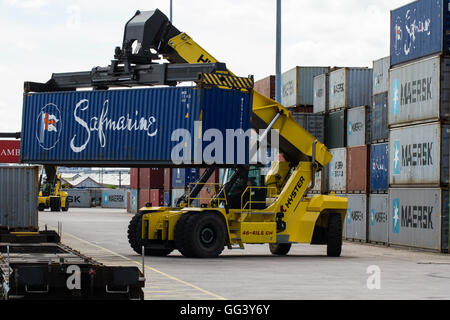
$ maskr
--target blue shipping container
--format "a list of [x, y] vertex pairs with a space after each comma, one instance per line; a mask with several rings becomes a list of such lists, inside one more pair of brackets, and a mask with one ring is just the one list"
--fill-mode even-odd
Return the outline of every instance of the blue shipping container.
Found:
[[164, 206], [166, 207], [170, 207], [171, 205], [171, 192], [164, 192]]
[[[227, 129], [241, 129], [245, 131], [250, 128], [251, 104], [251, 94], [238, 91], [216, 89], [201, 89], [194, 87], [175, 87], [169, 88], [134, 89], [124, 90], [63, 92], [29, 94], [25, 96], [23, 112], [21, 154], [21, 161], [25, 163], [52, 164], [75, 166], [97, 166], [118, 165], [126, 167], [160, 165], [173, 166], [171, 155], [175, 146], [186, 145], [180, 142], [188, 141], [188, 136], [177, 136], [177, 141], [171, 141], [174, 130], [183, 129], [191, 135], [191, 159], [194, 159], [194, 140], [209, 129], [219, 130], [225, 138]], [[195, 124], [202, 119], [201, 130]]]
[[450, 9], [449, 4], [449, 0], [419, 0], [392, 11], [391, 12], [391, 50], [391, 66], [399, 64], [433, 54], [450, 52], [450, 21], [449, 13]]
[[379, 192], [383, 193], [388, 191], [389, 187], [389, 150], [387, 142], [386, 144], [382, 144], [372, 145], [371, 149], [370, 184], [370, 189], [372, 193]]
[[172, 174], [172, 187], [175, 188], [185, 188], [189, 187], [189, 184], [197, 182], [200, 178], [200, 169], [188, 168], [185, 169], [181, 168], [174, 168]]

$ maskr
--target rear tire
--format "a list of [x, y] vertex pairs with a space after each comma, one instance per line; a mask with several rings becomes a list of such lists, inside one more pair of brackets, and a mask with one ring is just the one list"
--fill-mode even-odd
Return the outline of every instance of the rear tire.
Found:
[[138, 212], [131, 220], [128, 227], [128, 240], [131, 247], [137, 254], [142, 255], [142, 246], [144, 246], [144, 255], [147, 256], [163, 257], [169, 255], [174, 249], [153, 249], [145, 246], [144, 242], [142, 239], [142, 218], [143, 214]]
[[292, 246], [293, 245], [289, 243], [287, 244], [272, 244], [272, 242], [269, 246], [270, 250], [273, 255], [284, 256], [286, 256], [289, 252]]
[[327, 257], [340, 257], [342, 250], [342, 219], [340, 214], [333, 213], [329, 215], [328, 220], [328, 228], [327, 251]]
[[44, 204], [42, 202], [40, 205], [39, 203], [38, 210], [39, 211], [45, 211], [46, 208]]
[[221, 217], [213, 213], [190, 213], [182, 216], [177, 224], [175, 232], [175, 240], [177, 249], [186, 257], [195, 258], [217, 258], [222, 252], [226, 243], [227, 235], [226, 227]]

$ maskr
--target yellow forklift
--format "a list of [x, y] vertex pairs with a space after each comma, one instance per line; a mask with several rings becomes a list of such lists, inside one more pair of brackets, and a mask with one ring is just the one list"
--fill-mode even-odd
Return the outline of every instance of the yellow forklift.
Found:
[[43, 173], [41, 173], [39, 184], [40, 190], [38, 200], [38, 211], [44, 211], [49, 208], [53, 212], [61, 212], [59, 211], [67, 212], [69, 209], [69, 203], [67, 199], [68, 194], [61, 190], [61, 175], [57, 173], [57, 168], [53, 166], [44, 166], [45, 170], [46, 176], [43, 182]]

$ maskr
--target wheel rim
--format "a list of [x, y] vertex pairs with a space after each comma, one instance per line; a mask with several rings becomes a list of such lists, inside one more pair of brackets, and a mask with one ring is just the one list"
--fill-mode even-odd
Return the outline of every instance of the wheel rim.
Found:
[[200, 240], [203, 245], [207, 246], [211, 246], [215, 242], [216, 234], [214, 229], [208, 226], [208, 227], [203, 228], [200, 233]]

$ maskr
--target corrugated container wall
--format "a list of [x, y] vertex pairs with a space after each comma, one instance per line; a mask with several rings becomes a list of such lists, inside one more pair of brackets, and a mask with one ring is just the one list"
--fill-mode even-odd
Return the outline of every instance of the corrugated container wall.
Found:
[[363, 106], [369, 106], [371, 105], [373, 69], [364, 68], [342, 68], [330, 73], [329, 84], [329, 107], [330, 111], [345, 108], [351, 108]]
[[164, 189], [164, 168], [143, 168], [139, 169], [140, 174], [139, 175], [139, 187], [145, 189]]
[[282, 74], [282, 103], [285, 107], [304, 106], [313, 106], [314, 100], [314, 77], [329, 72], [329, 67], [297, 67]]
[[367, 241], [367, 197], [364, 193], [363, 195], [347, 195], [348, 201], [348, 207], [346, 221], [345, 234], [345, 238], [350, 240], [354, 240]]
[[137, 168], [131, 168], [130, 171], [130, 188], [133, 189], [139, 189], [139, 169]]
[[387, 193], [389, 188], [389, 144], [385, 143], [386, 144], [376, 144], [371, 146], [370, 159], [370, 192], [375, 193]]
[[254, 89], [254, 90], [263, 95], [272, 99], [275, 100], [276, 92], [275, 83], [276, 77], [272, 75], [270, 76], [265, 78], [261, 80], [255, 82]]
[[450, 142], [449, 138], [450, 134], [450, 125], [442, 125], [438, 123], [429, 124], [407, 127], [392, 129], [390, 133], [390, 185], [393, 186], [423, 185], [432, 186], [447, 186], [449, 183], [449, 166], [450, 157], [449, 152]]
[[362, 146], [370, 143], [370, 128], [371, 108], [363, 106], [365, 107], [360, 107], [347, 110], [347, 146], [349, 147]]
[[326, 135], [327, 136], [326, 143], [327, 147], [331, 149], [347, 147], [347, 132], [346, 128], [347, 124], [347, 114], [346, 110], [342, 110], [342, 111], [330, 113], [328, 116], [328, 123]]
[[172, 204], [171, 199], [171, 191], [164, 191], [164, 206], [167, 207], [171, 207]]
[[390, 44], [391, 66], [399, 64], [433, 54], [438, 53], [444, 53], [446, 54], [450, 52], [449, 19], [449, 5], [448, 0], [419, 0], [406, 5], [391, 12], [390, 33]]
[[388, 115], [388, 92], [376, 95], [375, 95], [372, 102], [371, 121], [371, 139], [372, 143], [379, 143], [387, 141], [389, 138]]
[[126, 201], [127, 199], [126, 194], [126, 190], [120, 189], [107, 189], [102, 191], [102, 206], [103, 208], [107, 208], [126, 209], [127, 205]]
[[0, 167], [0, 229], [34, 231], [39, 229], [38, 220], [38, 196], [39, 190], [38, 183], [39, 167], [35, 166], [29, 167], [13, 166], [7, 167]]
[[[25, 163], [51, 164], [56, 163], [69, 166], [106, 166], [117, 165], [129, 167], [151, 167], [155, 165], [173, 166], [172, 152], [182, 139], [171, 141], [174, 130], [183, 129], [190, 133], [192, 143], [196, 133], [195, 122], [202, 118], [202, 128], [205, 132], [210, 129], [217, 129], [225, 135], [227, 129], [239, 129], [248, 130], [250, 126], [251, 104], [251, 94], [235, 90], [209, 89], [200, 89], [196, 87], [174, 87], [168, 88], [133, 89], [125, 90], [64, 92], [26, 94], [24, 100], [22, 130], [21, 161]], [[194, 147], [191, 153], [183, 156], [191, 156], [191, 164], [194, 159]]]
[[388, 242], [389, 226], [388, 201], [388, 194], [373, 194], [369, 196], [369, 211], [368, 234], [368, 242], [382, 243], [387, 244]]
[[450, 58], [434, 57], [418, 61], [390, 70], [390, 89], [389, 100], [391, 105], [389, 115], [389, 125], [394, 126], [407, 124], [415, 122], [446, 120], [450, 119]]
[[329, 108], [329, 74], [327, 73], [314, 77], [314, 90], [313, 113], [324, 113], [328, 112]]
[[151, 190], [149, 189], [140, 189], [139, 192], [139, 208], [142, 208], [148, 206], [146, 205], [150, 203], [150, 194]]
[[389, 210], [390, 216], [389, 221], [390, 225], [389, 230], [389, 244], [438, 250], [444, 253], [448, 253], [449, 243], [449, 193], [448, 189], [389, 189]]
[[329, 191], [332, 191], [342, 193], [346, 193], [347, 189], [347, 148], [341, 148], [339, 149], [331, 149], [330, 152], [332, 154], [333, 158], [329, 165]]
[[388, 92], [389, 90], [389, 77], [390, 61], [390, 57], [387, 57], [380, 59], [373, 62], [373, 95], [376, 95]]
[[164, 171], [164, 190], [166, 191], [170, 191], [172, 188], [172, 169], [170, 168], [165, 168]]
[[92, 200], [91, 191], [89, 190], [85, 190], [69, 189], [67, 190], [63, 190], [68, 193], [67, 200], [69, 204], [69, 208], [91, 208], [92, 204]]
[[128, 213], [136, 214], [138, 212], [139, 208], [139, 191], [134, 189], [130, 190], [128, 190], [127, 201], [127, 208]]
[[183, 188], [179, 189], [173, 189], [172, 192], [171, 197], [172, 203], [172, 207], [175, 208], [177, 207], [177, 202], [180, 197], [184, 195], [186, 191], [184, 190], [186, 189]]
[[358, 147], [352, 147], [347, 149], [347, 193], [367, 193], [368, 191], [369, 180], [368, 179], [368, 162], [369, 150], [368, 146], [360, 146]]
[[328, 193], [329, 185], [329, 170], [325, 169], [324, 169], [315, 174], [315, 184], [314, 188], [309, 192], [312, 194], [326, 194]]
[[172, 169], [172, 187], [175, 188], [188, 188], [191, 183], [195, 183], [199, 180], [200, 176], [200, 169], [196, 169], [190, 168], [186, 169], [182, 168], [176, 168]]
[[150, 191], [150, 202], [154, 208], [155, 207], [164, 206], [164, 190], [158, 189], [154, 189]]
[[326, 129], [325, 120], [325, 116], [320, 114], [295, 113], [292, 114], [294, 118], [300, 126], [301, 126], [320, 142], [325, 144], [325, 127]]

